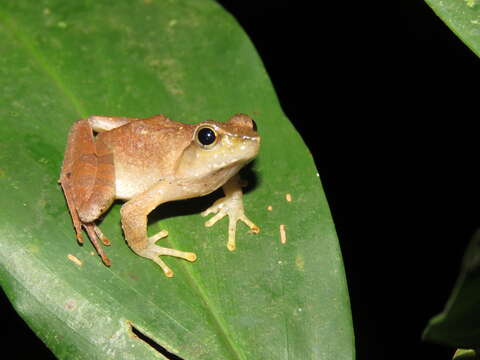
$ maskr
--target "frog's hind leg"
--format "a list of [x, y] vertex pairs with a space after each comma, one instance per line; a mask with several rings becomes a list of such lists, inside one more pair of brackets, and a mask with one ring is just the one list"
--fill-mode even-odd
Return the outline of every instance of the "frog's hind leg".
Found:
[[79, 217], [74, 203], [73, 196], [69, 182], [63, 182], [59, 180], [65, 196], [67, 204], [72, 220], [76, 234], [77, 241], [81, 244], [84, 242], [82, 234], [82, 223]]
[[65, 195], [79, 243], [83, 243], [82, 228], [84, 228], [92, 243], [105, 264], [109, 266], [110, 262], [101, 247], [99, 240], [106, 245], [111, 244], [95, 224], [99, 216], [111, 206], [115, 196], [113, 157], [111, 153], [102, 141], [95, 141], [92, 129], [87, 120], [80, 120], [72, 126], [69, 136], [60, 178], [60, 182]]
[[97, 231], [98, 227], [94, 224], [82, 224], [85, 229], [90, 239], [98, 254], [101, 258], [103, 262], [106, 266], [110, 266], [111, 265], [111, 261], [110, 260], [106, 255], [104, 251], [99, 242], [100, 237], [98, 235]]
[[[80, 193], [83, 195], [77, 207], [78, 214], [83, 223], [88, 223], [93, 222], [99, 218], [113, 203], [115, 196], [115, 172], [114, 168], [113, 155], [108, 147], [99, 138], [95, 143], [95, 152], [94, 156], [84, 157], [77, 167], [77, 171], [80, 175], [77, 180], [77, 184], [79, 188], [86, 188]], [[94, 163], [94, 168], [91, 167]]]
[[94, 225], [94, 229], [95, 233], [100, 240], [101, 240], [104, 245], [109, 246], [111, 245], [111, 243], [109, 239], [105, 236], [99, 227], [95, 224]]
[[77, 211], [79, 203], [83, 200], [78, 196], [86, 192], [92, 185], [84, 182], [83, 186], [75, 179], [79, 177], [77, 171], [78, 164], [82, 162], [83, 157], [94, 156], [95, 150], [95, 145], [93, 141], [93, 134], [86, 120], [81, 120], [74, 123], [71, 128], [68, 136], [68, 140], [59, 181], [64, 193], [75, 230], [77, 239], [79, 243], [83, 243], [82, 230], [82, 222]]

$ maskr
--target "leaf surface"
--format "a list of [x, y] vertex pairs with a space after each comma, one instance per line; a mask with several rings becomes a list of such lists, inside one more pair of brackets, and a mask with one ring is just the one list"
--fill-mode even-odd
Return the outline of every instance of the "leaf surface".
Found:
[[[340, 250], [328, 206], [310, 153], [294, 128], [282, 112], [271, 83], [252, 44], [236, 22], [216, 2], [204, 0], [162, 1], [80, 1], [45, 0], [0, 2], [0, 188], [0, 283], [17, 311], [59, 359], [139, 359], [164, 358], [157, 351], [131, 333], [131, 325], [170, 352], [187, 359], [353, 359], [354, 344], [349, 302]], [[154, 262], [136, 256], [124, 241], [120, 225], [119, 204], [114, 205], [100, 225], [113, 244], [106, 249], [113, 266], [105, 268], [89, 243], [77, 245], [63, 194], [57, 183], [69, 128], [75, 120], [94, 114], [142, 117], [162, 113], [177, 121], [192, 123], [207, 119], [224, 120], [239, 112], [250, 114], [256, 121], [263, 141], [259, 156], [243, 175], [250, 181], [244, 198], [246, 214], [261, 227], [260, 235], [249, 234], [245, 226], [238, 224], [236, 252], [226, 250], [227, 224], [225, 219], [210, 229], [203, 226], [205, 219], [198, 214], [220, 196], [219, 192], [203, 198], [162, 205], [150, 216], [149, 234], [167, 228], [170, 236], [160, 241], [163, 246], [197, 252], [198, 259], [194, 264], [172, 258], [163, 258], [176, 274], [169, 280]], [[279, 224], [286, 225], [287, 243], [280, 243]], [[83, 263], [80, 267], [66, 256], [73, 255]], [[286, 194], [291, 193], [292, 202], [286, 201]]]
[[439, 18], [441, 18], [445, 23], [477, 56], [480, 56], [480, 0], [424, 0], [429, 5]]
[[480, 258], [480, 254], [478, 250], [480, 247], [480, 230], [473, 237], [467, 249], [463, 260], [461, 272], [444, 310], [439, 314], [430, 320], [423, 334], [424, 339], [430, 341], [440, 343], [457, 348], [476, 349], [480, 347]]

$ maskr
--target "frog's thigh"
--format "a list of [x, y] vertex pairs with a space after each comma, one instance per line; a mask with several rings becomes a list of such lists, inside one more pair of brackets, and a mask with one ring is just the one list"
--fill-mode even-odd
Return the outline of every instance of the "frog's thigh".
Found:
[[93, 158], [89, 156], [88, 161], [78, 165], [87, 167], [91, 166], [94, 161], [95, 165], [95, 171], [87, 172], [85, 181], [90, 184], [90, 188], [78, 209], [78, 213], [82, 222], [92, 222], [100, 216], [110, 207], [114, 200], [115, 196], [115, 175], [113, 157], [112, 153], [101, 139], [97, 139], [95, 143], [96, 151]]

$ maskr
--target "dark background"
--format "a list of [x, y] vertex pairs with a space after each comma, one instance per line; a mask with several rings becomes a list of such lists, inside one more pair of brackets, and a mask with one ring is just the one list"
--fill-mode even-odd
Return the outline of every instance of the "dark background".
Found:
[[[463, 252], [470, 237], [479, 224], [478, 217], [477, 137], [474, 125], [478, 115], [473, 112], [479, 90], [477, 57], [446, 27], [421, 0], [400, 1], [399, 7], [362, 8], [349, 2], [325, 3], [278, 0], [249, 1], [221, 0], [221, 4], [234, 15], [251, 38], [264, 62], [285, 111], [313, 153], [336, 225], [344, 258], [351, 300], [356, 339], [357, 360], [386, 359], [404, 352], [413, 358], [450, 359], [454, 349], [421, 342], [421, 333], [429, 318], [442, 310], [455, 281]], [[15, 359], [34, 354], [37, 359], [54, 358], [14, 312], [4, 296], [0, 301], [2, 317], [2, 343], [11, 345], [19, 339], [26, 345], [16, 349]]]

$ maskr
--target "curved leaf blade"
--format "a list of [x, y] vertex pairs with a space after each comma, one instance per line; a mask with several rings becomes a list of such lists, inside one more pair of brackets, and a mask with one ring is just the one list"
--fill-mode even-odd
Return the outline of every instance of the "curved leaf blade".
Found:
[[477, 0], [424, 0], [432, 9], [459, 38], [478, 56], [480, 56], [480, 2]]
[[480, 316], [478, 315], [480, 311], [480, 271], [480, 259], [478, 250], [480, 246], [480, 230], [473, 237], [467, 249], [463, 260], [461, 272], [444, 310], [439, 314], [430, 320], [424, 332], [423, 337], [425, 340], [444, 344], [455, 348], [476, 349], [480, 348]]
[[[134, 2], [44, 0], [39, 2], [9, 1], [0, 3], [0, 31], [1, 37], [0, 82], [3, 92], [0, 102], [0, 184], [6, 193], [0, 201], [0, 283], [18, 312], [59, 358], [155, 358], [161, 356], [130, 333], [130, 323], [171, 352], [187, 359], [284, 359], [352, 359], [354, 350], [349, 304], [340, 252], [328, 206], [309, 152], [281, 110], [271, 84], [250, 41], [228, 14], [213, 1], [142, 1]], [[63, 195], [56, 183], [69, 126], [74, 120], [93, 114], [142, 117], [161, 112], [178, 121], [195, 122], [209, 118], [223, 120], [240, 111], [255, 116], [262, 138], [261, 154], [246, 174], [252, 184], [245, 196], [246, 211], [263, 229], [257, 237], [238, 229], [236, 253], [226, 251], [226, 222], [206, 230], [198, 213], [219, 195], [160, 206], [150, 219], [150, 232], [169, 229], [169, 239], [161, 240], [165, 246], [195, 251], [199, 259], [194, 265], [173, 259], [165, 259], [175, 272], [175, 279], [166, 279], [156, 265], [133, 254], [124, 242], [119, 223], [119, 203], [109, 212], [101, 226], [113, 243], [107, 250], [113, 267], [105, 268], [87, 244], [80, 248], [75, 242]], [[287, 244], [279, 242], [279, 224], [286, 224]], [[83, 261], [81, 267], [67, 259], [68, 253]], [[286, 202], [285, 193], [292, 193], [293, 202]]]

